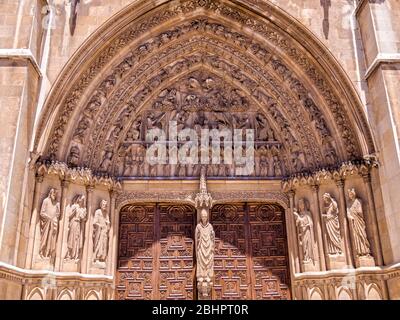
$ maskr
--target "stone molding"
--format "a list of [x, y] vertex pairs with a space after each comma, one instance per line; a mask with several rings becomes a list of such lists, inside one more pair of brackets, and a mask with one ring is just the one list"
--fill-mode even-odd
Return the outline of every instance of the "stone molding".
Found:
[[43, 74], [39, 65], [35, 57], [30, 49], [1, 49], [0, 47], [0, 59], [6, 59], [15, 60], [13, 59], [21, 60], [25, 60], [29, 61], [34, 68], [40, 78], [42, 78]]

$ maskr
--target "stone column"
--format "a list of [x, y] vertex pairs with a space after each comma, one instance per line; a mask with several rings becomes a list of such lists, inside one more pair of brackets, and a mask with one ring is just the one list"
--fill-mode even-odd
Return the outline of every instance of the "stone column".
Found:
[[294, 220], [294, 204], [295, 192], [292, 190], [288, 192], [289, 196], [290, 205], [289, 212], [289, 216], [287, 217], [288, 229], [288, 234], [289, 252], [293, 254], [292, 258], [294, 270], [295, 273], [299, 273], [300, 271], [299, 252], [298, 248], [297, 233]]
[[27, 251], [27, 256], [25, 266], [27, 269], [31, 269], [33, 261], [33, 253], [35, 241], [36, 228], [40, 209], [39, 197], [41, 192], [42, 184], [44, 178], [43, 175], [37, 175], [35, 178], [35, 184], [33, 200], [32, 209], [32, 214], [30, 224], [29, 235], [29, 239]]
[[[400, 9], [400, 1], [396, 0], [372, 1], [362, 0], [355, 13], [361, 35], [362, 45], [361, 49], [364, 54], [366, 69], [360, 69], [360, 78], [366, 80], [368, 85], [367, 97], [368, 101], [367, 109], [371, 126], [379, 151], [381, 165], [379, 169], [379, 177], [383, 200], [383, 208], [379, 214], [386, 220], [387, 230], [384, 240], [388, 243], [385, 257], [385, 263], [390, 264], [400, 261], [400, 235], [399, 231], [400, 219], [400, 207], [396, 203], [399, 194], [400, 160], [400, 100], [399, 95], [400, 59], [399, 45], [400, 41], [400, 31], [398, 25], [398, 13]], [[400, 286], [400, 282], [396, 285]]]
[[93, 207], [92, 209], [93, 203], [93, 193], [94, 187], [92, 186], [87, 186], [86, 188], [87, 210], [87, 216], [85, 224], [84, 237], [84, 246], [82, 255], [81, 259], [81, 273], [85, 274], [88, 273], [88, 266], [90, 257], [89, 256], [89, 246], [90, 248], [92, 242], [91, 235], [90, 230], [91, 232], [91, 226]]
[[326, 271], [328, 266], [329, 266], [329, 258], [328, 260], [325, 254], [326, 250], [326, 246], [325, 242], [323, 238], [322, 232], [321, 215], [319, 197], [319, 186], [317, 185], [312, 185], [311, 188], [313, 192], [313, 202], [314, 200], [316, 210], [313, 210], [313, 217], [316, 228], [316, 236], [318, 248], [318, 252], [320, 265], [320, 270], [322, 271]]
[[373, 254], [375, 258], [378, 265], [381, 266], [383, 265], [383, 258], [379, 232], [378, 223], [376, 212], [372, 186], [371, 181], [371, 177], [370, 173], [364, 173], [363, 176], [363, 180], [366, 187], [367, 192], [367, 196], [369, 207], [369, 211], [364, 216], [367, 222], [367, 225], [372, 227], [372, 239], [373, 247], [375, 252]]
[[63, 260], [62, 253], [62, 248], [64, 240], [64, 233], [65, 221], [69, 218], [65, 216], [66, 214], [66, 210], [67, 194], [69, 185], [69, 181], [65, 180], [61, 180], [61, 187], [60, 210], [60, 214], [59, 227], [56, 248], [55, 271], [59, 271], [61, 270], [62, 260]]
[[109, 248], [107, 262], [107, 275], [113, 275], [115, 268], [116, 263], [115, 258], [115, 254], [117, 250], [117, 239], [118, 229], [117, 214], [115, 211], [116, 196], [116, 192], [112, 189], [110, 192], [110, 206], [109, 217], [110, 221], [109, 242]]
[[339, 215], [340, 227], [343, 239], [346, 262], [347, 266], [354, 267], [354, 258], [352, 253], [352, 249], [350, 235], [349, 228], [346, 215], [347, 209], [346, 204], [344, 184], [344, 180], [338, 179], [336, 183], [339, 190]]

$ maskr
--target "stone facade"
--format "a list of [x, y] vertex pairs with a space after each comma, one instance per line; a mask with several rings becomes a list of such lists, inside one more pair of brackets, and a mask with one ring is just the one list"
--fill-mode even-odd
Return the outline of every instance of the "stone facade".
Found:
[[[216, 124], [231, 127], [248, 125], [256, 130], [256, 171], [246, 179], [236, 176], [230, 167], [208, 167], [208, 189], [214, 205], [242, 202], [273, 203], [284, 208], [292, 299], [400, 299], [400, 213], [396, 197], [400, 189], [400, 153], [399, 149], [400, 103], [398, 92], [400, 76], [400, 3], [396, 0], [288, 0], [228, 0], [98, 1], [32, 0], [18, 1], [0, 1], [0, 105], [1, 109], [0, 250], [0, 299], [114, 299], [118, 275], [119, 214], [124, 206], [136, 203], [180, 203], [196, 207], [199, 167], [145, 166], [143, 160], [144, 145], [140, 143], [150, 128], [166, 128], [168, 119], [175, 119], [181, 128]], [[355, 199], [348, 197], [354, 188]]]

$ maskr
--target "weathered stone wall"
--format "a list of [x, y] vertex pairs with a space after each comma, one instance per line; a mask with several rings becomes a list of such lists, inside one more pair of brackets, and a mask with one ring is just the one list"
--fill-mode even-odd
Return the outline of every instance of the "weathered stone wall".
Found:
[[26, 165], [29, 158], [29, 148], [33, 131], [37, 103], [39, 84], [41, 73], [38, 67], [37, 60], [39, 55], [38, 38], [42, 33], [39, 26], [40, 17], [36, 16], [32, 6], [36, 4], [36, 1], [1, 1], [0, 6], [0, 106], [2, 111], [0, 132], [1, 138], [0, 150], [1, 160], [0, 192], [1, 196], [0, 221], [0, 241], [2, 249], [0, 255], [0, 259], [9, 263], [14, 263], [17, 242], [19, 237], [21, 224], [19, 213], [23, 210], [24, 196], [29, 188], [26, 174]]

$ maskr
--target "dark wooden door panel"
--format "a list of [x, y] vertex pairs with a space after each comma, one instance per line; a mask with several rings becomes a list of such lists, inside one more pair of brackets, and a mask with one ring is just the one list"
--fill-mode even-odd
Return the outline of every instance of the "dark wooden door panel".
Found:
[[194, 244], [193, 240], [195, 212], [194, 208], [190, 206], [180, 205], [159, 205], [160, 223], [160, 252], [159, 287], [160, 299], [193, 299], [194, 284]]
[[[194, 234], [196, 211], [191, 205], [157, 204], [129, 205], [121, 209], [120, 222], [116, 295], [117, 299], [186, 299], [190, 300], [195, 298], [195, 267]], [[242, 299], [290, 299], [290, 283], [284, 211], [280, 206], [272, 204], [237, 203], [215, 205], [211, 211], [210, 220], [214, 227], [216, 237], [215, 250], [213, 299], [219, 300]]]
[[242, 204], [229, 205], [215, 205], [211, 211], [211, 222], [215, 231], [215, 245], [214, 268], [215, 277], [214, 281], [213, 292], [214, 299], [220, 300], [239, 299], [250, 299], [250, 279], [248, 271], [248, 260], [246, 254], [247, 250], [245, 222], [245, 206]]
[[272, 204], [248, 204], [248, 211], [249, 231], [250, 236], [249, 238], [251, 242], [249, 255], [251, 256], [251, 270], [253, 273], [253, 299], [290, 299], [290, 292], [288, 258], [286, 239], [286, 230], [284, 222], [284, 210], [279, 206]]
[[154, 283], [152, 279], [154, 258], [155, 234], [154, 225], [155, 209], [155, 205], [148, 205], [142, 206], [132, 205], [126, 207], [121, 211], [120, 220], [119, 243], [119, 253], [116, 291], [118, 299], [152, 299], [153, 295], [153, 287]]

